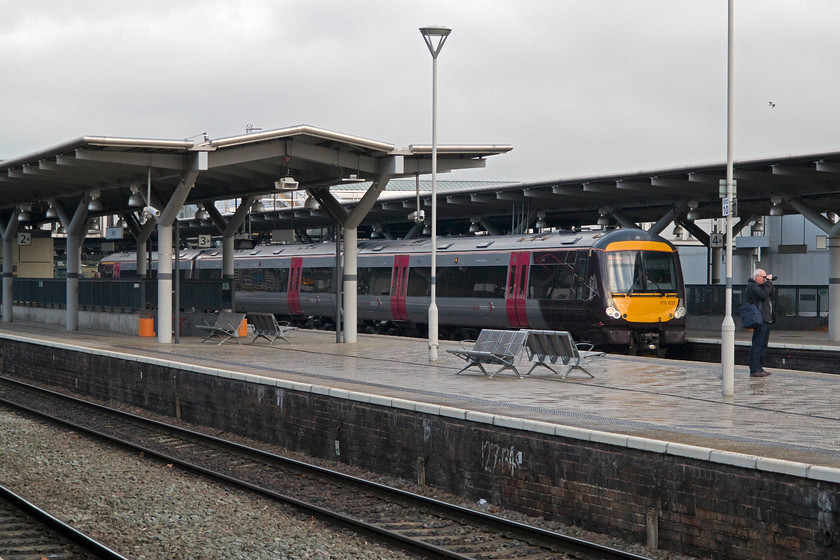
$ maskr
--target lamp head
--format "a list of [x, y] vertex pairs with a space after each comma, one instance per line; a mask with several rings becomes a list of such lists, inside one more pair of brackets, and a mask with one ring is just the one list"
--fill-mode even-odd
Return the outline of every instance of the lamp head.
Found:
[[688, 203], [689, 210], [686, 215], [686, 219], [692, 222], [700, 218], [700, 214], [698, 210], [699, 203], [695, 200], [689, 200]]
[[282, 178], [275, 182], [275, 189], [280, 190], [296, 190], [300, 184], [291, 176], [287, 176]]
[[779, 195], [775, 195], [771, 197], [772, 206], [769, 212], [769, 216], [783, 216], [784, 212], [781, 206], [782, 199]]
[[432, 55], [433, 59], [436, 59], [442, 48], [447, 38], [451, 32], [451, 28], [440, 26], [431, 26], [420, 28], [420, 31], [423, 36], [429, 50]]
[[132, 208], [140, 208], [145, 206], [145, 202], [142, 196], [139, 191], [139, 187], [136, 185], [131, 185], [130, 188], [131, 194], [128, 200], [128, 206]]

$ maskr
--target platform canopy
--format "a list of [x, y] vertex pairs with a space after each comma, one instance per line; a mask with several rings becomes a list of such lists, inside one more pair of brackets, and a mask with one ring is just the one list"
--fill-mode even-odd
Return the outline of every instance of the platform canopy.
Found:
[[[418, 145], [400, 149], [391, 144], [326, 130], [307, 125], [218, 139], [204, 137], [196, 141], [86, 136], [21, 157], [0, 161], [0, 212], [25, 205], [33, 222], [51, 221], [46, 214], [51, 200], [73, 203], [85, 196], [97, 198], [102, 204], [101, 210], [91, 211], [90, 216], [119, 214], [138, 210], [128, 204], [133, 187], [145, 195], [150, 188], [153, 200], [167, 201], [188, 173], [197, 173], [187, 204], [306, 189], [327, 188], [349, 182], [381, 180], [431, 172], [431, 146]], [[505, 153], [513, 148], [508, 145], [440, 145], [438, 149], [438, 170], [442, 172], [457, 169], [483, 167], [488, 156]]]
[[[541, 218], [546, 227], [567, 229], [596, 224], [601, 219], [618, 226], [656, 222], [666, 217], [681, 222], [722, 217], [720, 182], [726, 178], [726, 162], [621, 173], [553, 179], [540, 181], [471, 186], [466, 184], [458, 190], [439, 190], [438, 227], [443, 234], [466, 235], [471, 225], [480, 220], [482, 229], [489, 228], [501, 233], [512, 231], [520, 233], [512, 224], [525, 223], [525, 230]], [[737, 183], [737, 215], [742, 218], [801, 213], [806, 206], [819, 213], [840, 212], [840, 151], [734, 161], [734, 177]], [[410, 227], [405, 218], [406, 209], [416, 205], [413, 192], [378, 201], [369, 212], [366, 221], [398, 237]], [[429, 207], [430, 193], [420, 194], [420, 206]], [[293, 213], [280, 214], [280, 223], [290, 222]], [[688, 220], [687, 215], [692, 208], [696, 210]]]

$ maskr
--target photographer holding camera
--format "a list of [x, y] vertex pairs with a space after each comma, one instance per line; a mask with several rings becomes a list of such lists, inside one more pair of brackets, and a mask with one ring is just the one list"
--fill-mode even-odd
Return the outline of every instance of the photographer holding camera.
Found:
[[763, 369], [763, 358], [767, 350], [771, 324], [775, 322], [775, 313], [773, 303], [775, 292], [773, 284], [774, 277], [761, 269], [756, 269], [753, 279], [749, 279], [745, 294], [748, 302], [757, 306], [761, 313], [763, 322], [753, 327], [752, 343], [749, 357], [750, 377], [769, 377], [770, 373]]

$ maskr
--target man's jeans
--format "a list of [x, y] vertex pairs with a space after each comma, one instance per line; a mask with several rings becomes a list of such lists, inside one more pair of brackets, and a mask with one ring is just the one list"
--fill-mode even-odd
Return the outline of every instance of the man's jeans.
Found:
[[750, 351], [749, 360], [750, 373], [754, 373], [763, 370], [763, 356], [765, 355], [769, 341], [770, 327], [770, 323], [763, 323], [753, 328], [752, 343]]

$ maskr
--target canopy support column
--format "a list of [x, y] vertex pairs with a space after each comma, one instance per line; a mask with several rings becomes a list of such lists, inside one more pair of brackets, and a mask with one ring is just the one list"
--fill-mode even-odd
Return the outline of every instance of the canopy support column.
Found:
[[787, 202], [807, 219], [827, 234], [829, 262], [829, 279], [828, 341], [840, 341], [840, 221], [836, 224], [797, 198], [792, 198]]
[[677, 217], [682, 214], [682, 213], [688, 205], [687, 201], [683, 200], [678, 202], [654, 224], [648, 229], [649, 232], [654, 234], [659, 235], [664, 231], [667, 226], [674, 222]]
[[173, 243], [172, 229], [179, 212], [192, 189], [199, 172], [207, 169], [207, 155], [204, 151], [186, 156], [182, 179], [163, 210], [159, 212], [158, 223], [158, 274], [157, 279], [158, 301], [158, 310], [157, 333], [159, 343], [172, 343], [173, 313], [173, 266], [172, 259]]
[[234, 267], [235, 235], [247, 216], [252, 204], [258, 197], [249, 196], [242, 199], [241, 203], [232, 217], [226, 222], [224, 218], [214, 205], [205, 206], [211, 220], [223, 236], [222, 255], [222, 279], [228, 282], [231, 287], [231, 296], [230, 311], [235, 310], [235, 298], [234, 281], [235, 271]]
[[357, 299], [357, 273], [358, 269], [357, 262], [358, 251], [357, 253], [358, 233], [357, 228], [350, 228], [344, 227], [344, 241], [345, 251], [343, 279], [344, 304], [344, 343], [357, 343], [357, 324], [358, 320]]
[[828, 322], [828, 341], [840, 341], [840, 235], [836, 234], [828, 237], [829, 261], [829, 299]]
[[2, 273], [3, 277], [2, 322], [13, 322], [13, 300], [14, 260], [13, 256], [14, 250], [13, 238], [15, 240], [17, 231], [19, 210], [15, 209], [8, 223], [2, 227], [3, 235], [3, 269]]
[[78, 291], [81, 266], [81, 255], [82, 245], [88, 229], [88, 205], [91, 199], [89, 194], [85, 194], [81, 199], [71, 219], [64, 205], [59, 201], [54, 201], [53, 205], [62, 224], [65, 228], [67, 233], [67, 240], [66, 257], [67, 261], [66, 282], [66, 331], [78, 331]]
[[165, 225], [159, 222], [158, 227], [158, 266], [157, 279], [158, 299], [157, 336], [159, 343], [172, 343], [172, 338], [171, 324], [173, 299], [172, 294], [172, 225]]
[[[357, 290], [358, 226], [373, 206], [381, 193], [387, 185], [392, 175], [388, 173], [382, 173], [370, 186], [358, 204], [344, 221], [344, 263], [343, 288], [345, 300], [344, 315], [344, 343], [357, 343]], [[403, 161], [400, 157], [394, 159], [387, 167], [402, 170]]]

